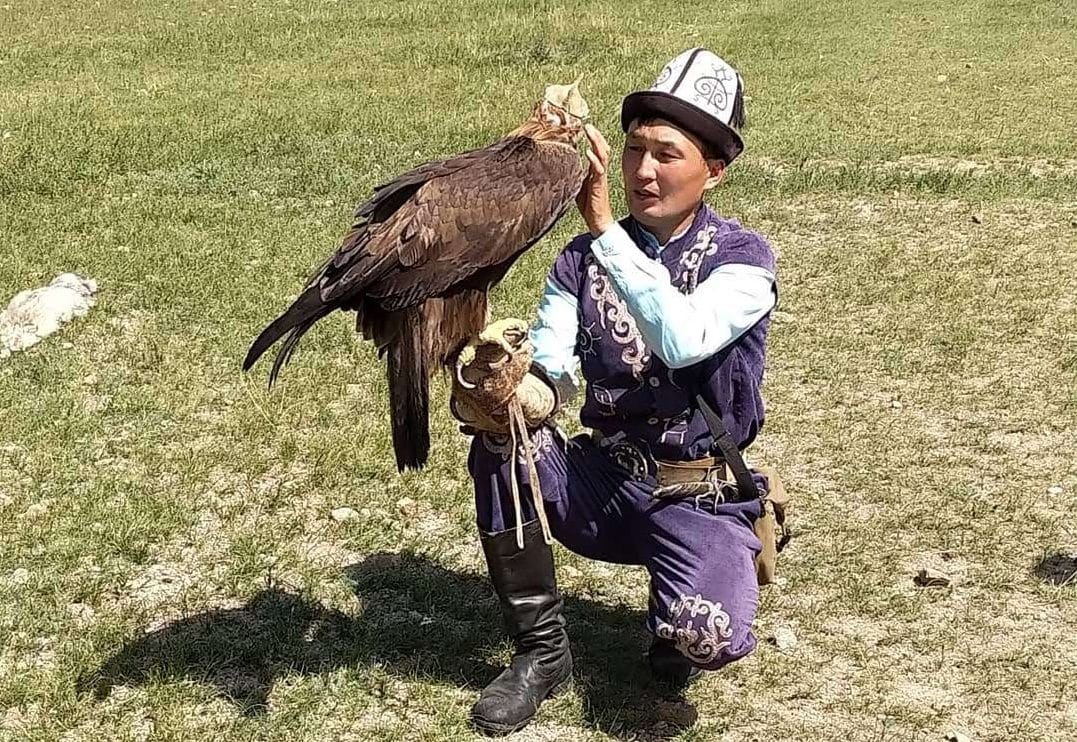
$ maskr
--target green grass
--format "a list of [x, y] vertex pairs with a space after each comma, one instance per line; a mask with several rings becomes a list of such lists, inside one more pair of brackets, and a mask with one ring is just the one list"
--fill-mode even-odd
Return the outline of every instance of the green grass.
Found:
[[[583, 78], [596, 123], [619, 145], [618, 102], [686, 46], [706, 44], [736, 63], [748, 81], [748, 149], [713, 202], [770, 237], [780, 252], [781, 305], [773, 326], [766, 389], [770, 417], [755, 454], [779, 466], [796, 498], [798, 536], [782, 561], [783, 583], [764, 590], [758, 633], [791, 626], [801, 642], [788, 656], [765, 643], [749, 658], [703, 681], [688, 694], [700, 718], [681, 740], [940, 740], [954, 728], [981, 742], [1077, 737], [1077, 602], [1072, 588], [1041, 580], [1035, 568], [1046, 557], [1065, 571], [1077, 549], [1077, 350], [1077, 11], [1069, 3], [1028, 0], [685, 3], [423, 2], [99, 3], [79, 6], [0, 0], [0, 298], [72, 269], [101, 283], [98, 308], [34, 349], [0, 363], [0, 739], [454, 740], [468, 737], [466, 709], [506, 655], [475, 537], [465, 438], [456, 432], [437, 384], [433, 461], [422, 474], [396, 475], [389, 447], [384, 370], [339, 317], [311, 332], [272, 395], [264, 391], [265, 368], [246, 378], [237, 368], [248, 343], [340, 239], [353, 207], [377, 184], [418, 162], [487, 143], [520, 120], [545, 83]], [[639, 570], [588, 562], [557, 550], [578, 669], [576, 691], [548, 705], [522, 739], [653, 739], [675, 733], [693, 713], [687, 706], [657, 702], [641, 663], [646, 580]], [[522, 260], [494, 295], [494, 315], [532, 317], [544, 273], [560, 246], [583, 226], [574, 214]], [[919, 590], [911, 577], [930, 564], [958, 578], [952, 590]], [[328, 512], [348, 504], [360, 518], [337, 524]]]

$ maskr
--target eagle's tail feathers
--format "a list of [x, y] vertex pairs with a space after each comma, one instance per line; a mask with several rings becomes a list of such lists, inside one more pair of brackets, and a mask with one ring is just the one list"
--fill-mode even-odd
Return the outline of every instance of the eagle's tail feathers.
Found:
[[399, 334], [388, 344], [387, 363], [393, 443], [398, 469], [402, 471], [406, 468], [419, 469], [427, 462], [430, 445], [428, 410], [428, 376], [424, 354], [421, 306], [407, 309]]
[[[248, 371], [267, 350], [285, 335], [291, 332], [286, 347], [293, 348], [299, 337], [308, 330], [313, 323], [332, 312], [335, 307], [326, 305], [322, 300], [317, 286], [311, 286], [306, 289], [285, 313], [271, 323], [256, 339], [249, 349], [243, 364], [243, 370]], [[280, 355], [274, 365], [274, 371], [271, 377], [271, 384], [282, 363]]]

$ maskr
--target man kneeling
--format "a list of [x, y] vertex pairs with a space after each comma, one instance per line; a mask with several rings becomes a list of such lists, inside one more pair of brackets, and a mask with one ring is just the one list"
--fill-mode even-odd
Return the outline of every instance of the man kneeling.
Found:
[[[515, 364], [484, 363], [471, 351], [460, 367], [453, 401], [455, 414], [473, 434], [468, 466], [475, 485], [477, 521], [488, 566], [516, 652], [510, 666], [483, 691], [471, 714], [476, 728], [491, 733], [506, 733], [526, 726], [544, 700], [560, 691], [571, 679], [572, 661], [548, 536], [588, 559], [645, 566], [650, 574], [649, 629], [654, 638], [647, 657], [656, 678], [680, 687], [704, 670], [715, 670], [751, 652], [756, 642], [750, 627], [759, 601], [754, 560], [762, 547], [752, 528], [761, 514], [766, 478], [754, 474], [755, 487], [735, 487], [732, 469], [763, 424], [762, 380], [768, 317], [776, 302], [775, 257], [765, 238], [716, 213], [702, 201], [742, 150], [743, 86], [737, 71], [707, 49], [692, 49], [670, 61], [651, 88], [623, 99], [621, 121], [627, 134], [621, 169], [631, 216], [615, 222], [610, 205], [607, 176], [610, 148], [599, 131], [588, 126], [590, 171], [577, 202], [590, 231], [571, 240], [553, 264], [529, 339], [517, 321], [491, 325], [484, 340], [499, 345]], [[545, 420], [559, 403], [577, 391], [577, 369], [587, 383], [580, 421], [594, 433], [567, 441]], [[708, 420], [696, 395], [719, 415]], [[719, 438], [732, 442], [724, 456], [716, 446]], [[515, 403], [503, 407], [515, 388]]]

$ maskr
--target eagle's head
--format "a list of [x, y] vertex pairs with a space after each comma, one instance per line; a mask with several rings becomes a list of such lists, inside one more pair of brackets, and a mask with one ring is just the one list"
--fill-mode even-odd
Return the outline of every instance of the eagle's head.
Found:
[[567, 143], [576, 144], [584, 134], [584, 124], [589, 114], [588, 105], [580, 93], [578, 79], [570, 85], [547, 85], [543, 98], [534, 107], [530, 122], [539, 125], [534, 136], [541, 139], [553, 139]]

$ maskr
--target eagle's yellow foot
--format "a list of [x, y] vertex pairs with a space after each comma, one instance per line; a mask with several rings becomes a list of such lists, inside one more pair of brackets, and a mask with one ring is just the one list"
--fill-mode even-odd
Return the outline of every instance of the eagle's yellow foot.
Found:
[[507, 354], [512, 355], [519, 350], [522, 343], [526, 340], [529, 327], [528, 323], [518, 318], [506, 318], [487, 325], [478, 336], [478, 340], [483, 343], [495, 344], [501, 347]]
[[458, 368], [469, 365], [474, 362], [476, 355], [476, 344], [474, 340], [473, 341], [464, 346], [458, 354], [457, 363]]

